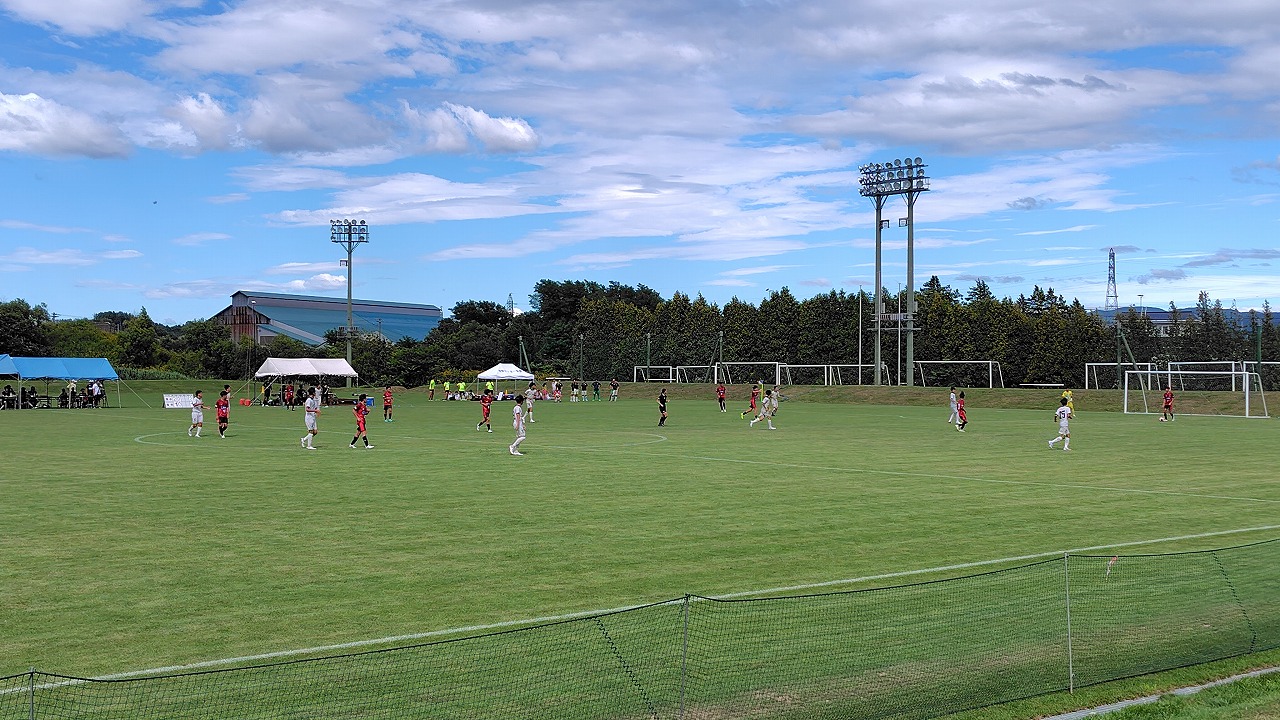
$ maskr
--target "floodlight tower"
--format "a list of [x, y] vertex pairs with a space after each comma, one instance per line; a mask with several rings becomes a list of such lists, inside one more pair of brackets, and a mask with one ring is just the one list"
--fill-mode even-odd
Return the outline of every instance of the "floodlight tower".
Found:
[[872, 198], [876, 209], [875, 272], [876, 291], [875, 304], [876, 329], [874, 385], [881, 385], [881, 328], [883, 316], [882, 247], [882, 230], [888, 226], [888, 221], [882, 219], [882, 212], [888, 197], [902, 194], [907, 206], [905, 224], [907, 228], [907, 306], [905, 314], [899, 312], [899, 324], [904, 316], [907, 322], [906, 363], [909, 372], [906, 385], [913, 385], [914, 365], [914, 205], [920, 194], [930, 189], [930, 179], [925, 172], [926, 166], [920, 157], [860, 166], [860, 195]]
[[1108, 274], [1106, 296], [1104, 306], [1104, 310], [1110, 310], [1118, 313], [1119, 308], [1118, 301], [1118, 294], [1116, 282], [1115, 252], [1113, 247], [1109, 251]]
[[[352, 305], [352, 257], [355, 247], [368, 242], [368, 227], [365, 220], [356, 221], [352, 220], [331, 220], [331, 242], [338, 244], [346, 249], [347, 255], [345, 262], [347, 270], [347, 320], [344, 332], [346, 343], [346, 361], [350, 365], [352, 358], [351, 337], [354, 331]], [[351, 378], [347, 378], [347, 386], [351, 388], [352, 382]]]

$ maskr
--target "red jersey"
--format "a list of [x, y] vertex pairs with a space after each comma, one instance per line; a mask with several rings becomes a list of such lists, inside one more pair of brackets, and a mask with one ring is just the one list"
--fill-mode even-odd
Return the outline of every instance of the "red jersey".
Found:
[[492, 399], [492, 396], [486, 394], [482, 395], [480, 400], [482, 408], [483, 417], [487, 421], [490, 415]]
[[229, 415], [229, 400], [225, 397], [221, 397], [215, 402], [216, 412], [216, 416], [220, 419], [226, 419]]
[[718, 399], [724, 400], [726, 396], [726, 388], [723, 384], [719, 384], [716, 390]]
[[750, 400], [750, 407], [755, 409], [760, 393], [760, 391], [758, 387], [752, 389]]
[[961, 398], [957, 400], [957, 409], [958, 417], [962, 422], [967, 420], [965, 409], [965, 400]]
[[393, 405], [393, 399], [392, 394], [390, 390], [385, 390], [383, 396], [383, 403], [384, 407], [389, 407]]
[[367, 405], [364, 403], [357, 403], [353, 408], [353, 412], [356, 418], [357, 424], [360, 429], [364, 429], [367, 415], [369, 410]]
[[1173, 392], [1166, 390], [1163, 395], [1163, 403], [1165, 408], [1172, 407], [1174, 399]]

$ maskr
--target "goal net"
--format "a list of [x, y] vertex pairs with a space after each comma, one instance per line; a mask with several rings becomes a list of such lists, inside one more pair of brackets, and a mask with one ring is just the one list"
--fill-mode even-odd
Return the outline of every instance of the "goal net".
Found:
[[680, 366], [676, 366], [676, 382], [681, 383], [711, 383], [715, 380], [714, 366], [708, 365], [684, 365]]
[[721, 362], [716, 364], [716, 380], [729, 385], [738, 384], [750, 384], [761, 382], [767, 385], [782, 385], [782, 364], [777, 362]]
[[985, 384], [987, 388], [1004, 387], [1002, 369], [999, 361], [983, 360], [957, 361], [943, 360], [933, 361], [915, 360], [915, 364], [920, 380], [921, 386], [930, 386], [981, 387]]
[[1280, 389], [1280, 361], [1262, 361], [1261, 363], [1254, 361], [1248, 361], [1243, 363], [1242, 369], [1251, 372], [1258, 372], [1261, 376], [1264, 389], [1275, 390]]
[[[1220, 371], [1232, 374], [1245, 371], [1243, 362], [1231, 361], [1172, 361], [1167, 364], [1168, 381], [1175, 390], [1186, 389], [1183, 379], [1183, 372], [1214, 371]], [[1233, 390], [1238, 389], [1232, 386]]]
[[1174, 392], [1174, 415], [1201, 415], [1258, 418], [1269, 417], [1260, 375], [1256, 372], [1238, 371], [1168, 370], [1158, 375], [1159, 381], [1154, 386], [1150, 382], [1150, 374], [1141, 370], [1125, 371], [1123, 384], [1124, 398], [1123, 411], [1130, 414], [1152, 414], [1162, 412], [1163, 392], [1167, 386]]
[[672, 366], [652, 366], [654, 365], [642, 366], [637, 365], [633, 367], [633, 382], [666, 382], [670, 383], [675, 381], [675, 368]]
[[830, 365], [795, 365], [787, 364], [782, 366], [783, 385], [830, 385]]
[[1147, 374], [1147, 383], [1153, 386], [1159, 384], [1157, 363], [1143, 363], [1125, 362], [1118, 365], [1114, 362], [1091, 362], [1085, 364], [1084, 389], [1120, 388], [1121, 380], [1119, 371], [1130, 370], [1143, 372]]

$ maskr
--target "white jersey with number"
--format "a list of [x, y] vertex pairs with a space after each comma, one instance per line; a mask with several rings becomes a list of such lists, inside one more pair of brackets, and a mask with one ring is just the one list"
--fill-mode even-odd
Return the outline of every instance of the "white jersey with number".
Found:
[[1055, 416], [1059, 423], [1060, 434], [1065, 434], [1068, 430], [1068, 422], [1071, 416], [1071, 409], [1065, 406], [1061, 406], [1055, 411]]
[[202, 399], [194, 397], [192, 405], [192, 424], [203, 423], [203, 411], [204, 405]]
[[952, 392], [950, 395], [950, 406], [953, 412], [957, 409], [957, 400], [956, 393]]
[[515, 429], [517, 437], [523, 437], [525, 434], [525, 429], [523, 413], [523, 409], [519, 404], [513, 405], [513, 428]]
[[316, 428], [317, 424], [317, 418], [316, 414], [319, 410], [320, 406], [319, 400], [313, 396], [308, 398], [304, 403], [305, 417], [305, 423], [308, 430], [312, 430]]

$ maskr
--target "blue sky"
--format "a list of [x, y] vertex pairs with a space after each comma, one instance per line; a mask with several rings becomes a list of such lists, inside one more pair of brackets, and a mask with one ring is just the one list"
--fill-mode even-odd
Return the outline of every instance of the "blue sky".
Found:
[[[677, 290], [722, 304], [735, 295], [752, 302], [786, 285], [798, 296], [873, 286], [873, 205], [857, 195], [857, 169], [862, 163], [922, 155], [934, 182], [916, 205], [916, 282], [934, 275], [961, 291], [981, 277], [1000, 295], [1018, 296], [1039, 283], [1096, 308], [1104, 303], [1108, 248], [1116, 247], [1120, 304], [1190, 305], [1201, 290], [1243, 309], [1280, 299], [1280, 16], [1270, 0], [1032, 3], [1025, 0], [919, 1], [906, 6], [881, 0], [732, 0], [629, 3], [513, 0], [401, 1], [0, 0], [0, 183], [0, 299], [25, 298], [65, 317], [146, 307], [157, 321], [180, 322], [217, 313], [237, 288], [346, 296], [340, 249], [329, 242], [329, 219], [358, 218], [371, 224], [370, 242], [355, 253], [356, 297], [437, 304], [480, 298], [527, 307], [532, 285], [542, 278], [644, 283], [668, 297]], [[896, 199], [886, 208], [885, 286], [905, 283], [905, 207]]]

